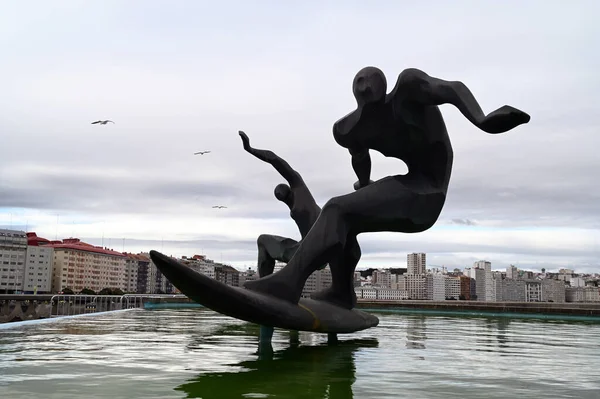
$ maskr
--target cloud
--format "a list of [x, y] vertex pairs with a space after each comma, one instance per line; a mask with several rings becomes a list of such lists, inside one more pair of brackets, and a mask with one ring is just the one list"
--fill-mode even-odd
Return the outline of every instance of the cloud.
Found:
[[451, 220], [451, 223], [460, 225], [473, 226], [477, 225], [477, 223], [469, 219], [467, 219], [455, 218]]
[[[437, 224], [430, 231], [415, 235], [384, 233], [361, 236], [364, 266], [404, 264], [407, 252], [427, 250], [431, 264], [465, 265], [484, 256], [500, 267], [518, 261], [531, 267], [568, 265], [580, 270], [597, 271], [600, 194], [595, 172], [600, 169], [600, 116], [595, 109], [600, 58], [593, 50], [600, 30], [594, 17], [600, 5], [591, 1], [574, 4], [540, 1], [481, 4], [469, 1], [410, 4], [383, 2], [376, 7], [357, 2], [280, 4], [265, 7], [232, 1], [209, 5], [190, 1], [175, 7], [160, 1], [145, 1], [143, 15], [136, 5], [110, 0], [101, 3], [49, 5], [41, 2], [32, 10], [14, 2], [0, 14], [0, 51], [8, 56], [0, 68], [0, 129], [2, 152], [0, 159], [0, 225], [27, 227], [52, 238], [76, 234], [94, 240], [124, 240], [139, 249], [159, 246], [169, 253], [182, 254], [201, 250], [243, 266], [255, 262], [255, 239], [261, 232], [299, 237], [287, 207], [273, 197], [273, 188], [284, 181], [272, 167], [243, 152], [237, 130], [246, 131], [255, 147], [274, 150], [300, 172], [318, 203], [323, 205], [329, 198], [351, 192], [355, 179], [348, 152], [333, 141], [331, 124], [356, 107], [350, 86], [355, 73], [367, 64], [380, 67], [386, 74], [390, 88], [403, 68], [416, 67], [438, 78], [464, 81], [487, 113], [507, 103], [531, 114], [531, 122], [503, 135], [488, 135], [475, 128], [450, 104], [441, 107], [454, 149], [453, 173], [445, 206]], [[374, 179], [407, 172], [404, 163], [372, 153]], [[115, 126], [91, 126], [91, 120], [114, 119]], [[211, 154], [194, 158], [193, 151], [211, 150]], [[228, 209], [214, 210], [212, 205], [225, 205]]]

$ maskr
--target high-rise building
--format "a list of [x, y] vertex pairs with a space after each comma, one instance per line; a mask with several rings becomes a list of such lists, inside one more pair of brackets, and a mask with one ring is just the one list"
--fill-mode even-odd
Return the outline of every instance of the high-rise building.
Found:
[[426, 273], [426, 253], [412, 253], [407, 255], [407, 272], [404, 276], [404, 281], [409, 298], [415, 300], [425, 299], [426, 297], [425, 277]]
[[26, 265], [27, 237], [24, 231], [0, 229], [0, 293], [18, 293], [22, 292], [24, 288], [25, 270]]
[[497, 287], [493, 272], [491, 270], [491, 262], [482, 260], [475, 262], [473, 267], [470, 271], [475, 270], [476, 290], [477, 301], [496, 301], [496, 293]]
[[506, 278], [509, 279], [516, 279], [519, 277], [518, 272], [518, 268], [513, 265], [509, 265], [507, 268], [506, 273]]
[[27, 234], [27, 243], [25, 277], [23, 292], [27, 294], [34, 294], [51, 293], [54, 255], [54, 248], [48, 245], [49, 240], [39, 237], [34, 233], [31, 232]]
[[487, 301], [486, 294], [487, 290], [486, 289], [486, 269], [474, 269], [475, 271], [476, 292], [476, 296], [478, 301]]
[[483, 260], [481, 260], [474, 263], [474, 268], [484, 269], [485, 270], [491, 272], [491, 262]]
[[426, 253], [412, 253], [407, 255], [407, 274], [418, 275], [422, 275], [426, 274]]

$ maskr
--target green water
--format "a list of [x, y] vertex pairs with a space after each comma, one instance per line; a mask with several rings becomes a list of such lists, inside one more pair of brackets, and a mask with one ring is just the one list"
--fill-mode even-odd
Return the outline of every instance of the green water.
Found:
[[273, 353], [257, 354], [258, 326], [225, 317], [205, 309], [137, 310], [59, 320], [0, 329], [0, 398], [309, 398], [600, 398], [600, 324], [592, 322], [442, 316], [410, 314], [377, 314], [381, 321], [379, 327], [349, 335], [340, 335], [339, 345], [328, 346], [323, 334], [300, 333], [300, 344], [290, 344], [289, 332], [276, 330], [273, 341]]

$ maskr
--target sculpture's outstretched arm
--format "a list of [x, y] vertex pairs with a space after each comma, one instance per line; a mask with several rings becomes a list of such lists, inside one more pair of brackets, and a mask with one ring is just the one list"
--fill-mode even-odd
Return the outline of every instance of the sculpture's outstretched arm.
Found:
[[[447, 81], [429, 76], [424, 72], [417, 69], [406, 69], [400, 75], [395, 88], [389, 95], [399, 95], [398, 99], [404, 97], [406, 101], [419, 103], [423, 105], [432, 105], [451, 104], [457, 107], [460, 111], [469, 121], [482, 130], [492, 134], [505, 132], [521, 124], [529, 122], [530, 116], [524, 112], [513, 107], [506, 105], [486, 115], [481, 108], [474, 96], [465, 84], [459, 81]], [[402, 94], [409, 95], [405, 98]]]
[[239, 134], [242, 139], [243, 145], [245, 150], [257, 158], [272, 165], [289, 184], [290, 186], [301, 181], [302, 180], [300, 174], [293, 169], [286, 161], [278, 156], [270, 150], [266, 150], [256, 149], [250, 146], [249, 139], [243, 131], [239, 131]]

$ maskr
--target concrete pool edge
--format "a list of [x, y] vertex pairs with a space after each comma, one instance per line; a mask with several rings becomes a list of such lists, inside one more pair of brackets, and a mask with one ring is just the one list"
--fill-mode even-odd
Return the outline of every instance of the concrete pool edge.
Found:
[[138, 308], [132, 308], [130, 309], [122, 309], [106, 311], [89, 313], [85, 313], [73, 315], [58, 316], [49, 318], [29, 320], [19, 321], [12, 322], [0, 323], [0, 330], [25, 326], [36, 324], [52, 322], [61, 321], [66, 319], [70, 319], [75, 318], [110, 314], [114, 313], [130, 311], [135, 310], [142, 310]]

